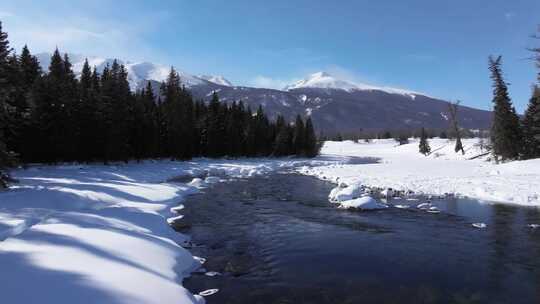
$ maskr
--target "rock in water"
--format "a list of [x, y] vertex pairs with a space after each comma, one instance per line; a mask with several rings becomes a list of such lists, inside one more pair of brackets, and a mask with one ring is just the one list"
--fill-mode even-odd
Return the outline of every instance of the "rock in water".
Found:
[[440, 213], [440, 211], [437, 207], [433, 206], [431, 207], [427, 210], [427, 212], [432, 213]]
[[210, 176], [206, 178], [205, 181], [208, 184], [219, 183], [221, 179], [219, 177], [215, 176]]
[[418, 209], [426, 210], [432, 207], [432, 204], [430, 203], [422, 203], [418, 205], [417, 206]]
[[410, 207], [410, 205], [403, 205], [400, 204], [393, 206], [399, 209], [409, 209]]
[[473, 223], [472, 226], [479, 229], [483, 229], [487, 228], [487, 225], [484, 223]]
[[211, 289], [203, 291], [198, 294], [199, 295], [204, 297], [212, 295], [218, 292], [220, 290], [218, 289]]
[[195, 178], [187, 185], [197, 188], [202, 188], [206, 186], [205, 180], [204, 182], [201, 178]]

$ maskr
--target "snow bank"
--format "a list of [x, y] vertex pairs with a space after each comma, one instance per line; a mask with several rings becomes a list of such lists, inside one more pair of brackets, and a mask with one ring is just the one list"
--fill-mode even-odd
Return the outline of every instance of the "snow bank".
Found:
[[[268, 173], [279, 168], [286, 168], [309, 163], [309, 161], [271, 160], [212, 161], [202, 159], [189, 162], [150, 161], [139, 164], [108, 166], [92, 165], [36, 166], [26, 170], [16, 170], [12, 174], [21, 182], [8, 191], [0, 192], [0, 278], [2, 282], [1, 296], [4, 303], [205, 303], [201, 295], [209, 295], [216, 291], [198, 291], [200, 295], [193, 295], [182, 286], [182, 279], [201, 266], [201, 259], [194, 257], [179, 244], [188, 244], [188, 237], [172, 230], [168, 224], [182, 221], [182, 198], [223, 177], [246, 177]], [[196, 177], [189, 185], [165, 181], [178, 177]]]
[[[314, 176], [337, 183], [344, 183], [348, 185], [361, 184], [368, 187], [391, 188], [396, 191], [413, 190], [419, 194], [443, 195], [451, 193], [487, 201], [510, 203], [531, 206], [540, 206], [540, 159], [517, 161], [499, 164], [489, 161], [489, 155], [481, 156], [487, 152], [483, 150], [479, 139], [463, 139], [465, 155], [454, 152], [454, 142], [446, 139], [431, 139], [429, 142], [433, 151], [427, 158], [418, 152], [418, 140], [413, 140], [408, 144], [400, 146], [393, 140], [375, 140], [370, 143], [355, 143], [351, 141], [339, 142], [326, 142], [322, 150], [321, 159], [333, 159], [342, 158], [343, 162], [316, 167], [303, 167], [297, 170], [301, 173]], [[365, 157], [380, 158], [377, 164], [347, 164], [346, 160], [355, 157]]]
[[329, 196], [329, 200], [335, 202], [341, 202], [351, 200], [360, 196], [363, 192], [363, 188], [358, 184], [353, 184], [355, 185], [347, 186], [339, 186], [331, 191]]
[[340, 208], [349, 209], [372, 210], [385, 209], [389, 207], [385, 204], [379, 203], [373, 198], [369, 196], [366, 196], [355, 199], [340, 202]]

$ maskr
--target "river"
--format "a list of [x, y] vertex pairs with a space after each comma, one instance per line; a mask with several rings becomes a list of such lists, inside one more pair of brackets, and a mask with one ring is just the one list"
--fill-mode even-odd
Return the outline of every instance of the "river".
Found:
[[[482, 203], [474, 200], [449, 197], [432, 200], [442, 212], [435, 215], [413, 207], [425, 200], [393, 200], [390, 204], [408, 204], [412, 207], [407, 210], [395, 208], [368, 212], [353, 212], [338, 209], [326, 199], [334, 185], [311, 177], [284, 173], [220, 183], [186, 199], [183, 222], [187, 225], [181, 231], [190, 235], [195, 246], [189, 250], [195, 255], [206, 258], [205, 269], [222, 275], [194, 274], [183, 283], [192, 293], [217, 287], [220, 292], [207, 298], [207, 303], [412, 303], [540, 303], [540, 229], [529, 228], [527, 224], [540, 222], [540, 209]], [[487, 223], [487, 229], [477, 229], [471, 225], [477, 222]]]

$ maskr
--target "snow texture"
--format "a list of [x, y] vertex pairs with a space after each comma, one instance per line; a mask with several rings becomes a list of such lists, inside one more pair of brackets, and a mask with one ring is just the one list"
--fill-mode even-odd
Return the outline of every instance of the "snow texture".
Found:
[[280, 168], [287, 168], [311, 162], [299, 160], [274, 160], [210, 161], [201, 159], [189, 162], [149, 161], [143, 163], [111, 166], [92, 165], [32, 166], [28, 169], [17, 169], [12, 173], [20, 182], [7, 191], [0, 192], [0, 274], [2, 303], [119, 303], [204, 303], [203, 296], [209, 296], [218, 290], [200, 291], [199, 295], [193, 295], [182, 286], [182, 279], [199, 268], [206, 259], [193, 257], [181, 244], [189, 245], [188, 237], [175, 231], [167, 224], [182, 221], [181, 213], [183, 206], [179, 204], [185, 196], [197, 192], [201, 178], [196, 179], [189, 185], [166, 181], [178, 177], [207, 177], [206, 181], [219, 182], [221, 177], [238, 178], [266, 174]]
[[[360, 185], [384, 189], [391, 188], [395, 191], [403, 191], [412, 190], [418, 194], [444, 195], [450, 193], [477, 199], [483, 201], [509, 203], [530, 206], [540, 206], [540, 159], [502, 163], [498, 164], [491, 160], [483, 149], [479, 139], [463, 139], [465, 155], [454, 152], [455, 141], [436, 138], [429, 140], [433, 153], [426, 157], [418, 152], [418, 140], [411, 139], [409, 144], [399, 146], [394, 140], [374, 140], [370, 143], [346, 141], [342, 142], [326, 142], [323, 148], [321, 158], [343, 158], [342, 163], [316, 167], [302, 167], [297, 170], [301, 173], [314, 176], [327, 180], [348, 185]], [[371, 157], [380, 159], [377, 164], [348, 164], [347, 159], [352, 159], [356, 157]]]

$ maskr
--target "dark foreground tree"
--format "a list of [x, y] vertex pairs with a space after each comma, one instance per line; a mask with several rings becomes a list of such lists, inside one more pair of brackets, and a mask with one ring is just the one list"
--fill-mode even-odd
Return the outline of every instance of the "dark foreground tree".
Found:
[[427, 137], [427, 134], [424, 128], [422, 128], [421, 131], [420, 136], [419, 151], [421, 154], [428, 155], [431, 151]]
[[320, 147], [319, 146], [311, 118], [309, 116], [306, 121], [305, 128], [305, 138], [304, 136], [305, 144], [305, 153], [304, 155], [308, 157], [314, 157], [319, 154]]
[[524, 147], [523, 151], [524, 157], [528, 159], [533, 158], [540, 158], [540, 87], [536, 86], [533, 89], [533, 93], [526, 111], [523, 120], [523, 147]]
[[503, 160], [512, 159], [517, 159], [522, 148], [521, 133], [519, 118], [511, 102], [508, 92], [507, 84], [504, 80], [501, 67], [502, 61], [501, 55], [497, 58], [489, 57], [489, 69], [491, 73], [491, 78], [493, 82], [493, 95], [494, 113], [493, 122], [491, 130], [491, 140], [494, 157], [499, 157]]
[[455, 134], [456, 140], [455, 151], [456, 153], [460, 151], [464, 154], [466, 154], [465, 153], [461, 139], [461, 135], [459, 126], [458, 121], [458, 108], [460, 101], [456, 101], [455, 103], [449, 103], [449, 111], [451, 118], [450, 120], [452, 129]]
[[304, 154], [305, 144], [305, 135], [304, 124], [302, 119], [300, 115], [297, 115], [295, 123], [294, 140], [293, 138], [294, 144], [294, 148], [296, 155], [300, 155]]
[[[525, 158], [540, 158], [540, 87], [537, 85], [533, 87], [532, 96], [523, 119], [523, 153]], [[538, 83], [540, 84], [540, 47], [529, 48], [533, 55], [533, 59], [538, 69], [537, 78]], [[533, 36], [533, 38], [540, 40], [540, 25], [538, 29], [539, 34]]]
[[11, 164], [12, 160], [12, 153], [8, 150], [5, 133], [9, 128], [8, 123], [9, 125], [8, 116], [9, 106], [8, 99], [13, 88], [9, 82], [9, 66], [8, 57], [11, 52], [9, 45], [7, 33], [2, 31], [2, 25], [0, 21], [0, 188], [4, 188], [7, 187], [7, 182], [8, 178], [7, 169]]
[[[537, 80], [539, 84], [540, 82], [540, 47], [534, 47], [529, 49], [533, 54], [533, 59], [535, 62], [537, 69], [538, 67]], [[540, 24], [538, 27], [538, 34], [532, 36], [532, 38], [536, 39], [540, 41]]]

